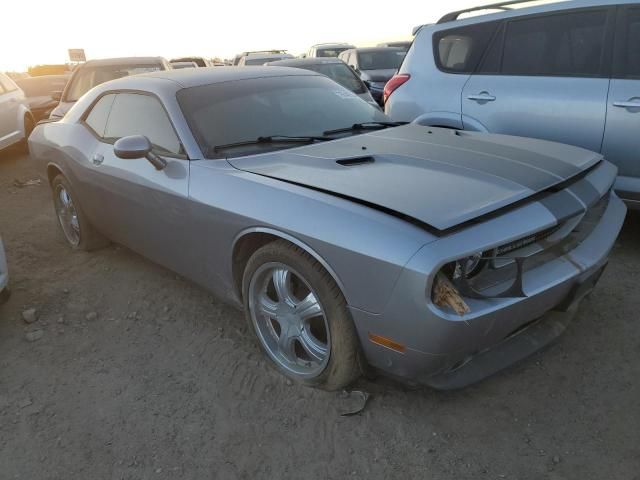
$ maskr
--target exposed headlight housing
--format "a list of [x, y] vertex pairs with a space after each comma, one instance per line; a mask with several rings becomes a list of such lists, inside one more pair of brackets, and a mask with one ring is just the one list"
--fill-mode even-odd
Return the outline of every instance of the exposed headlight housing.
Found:
[[466, 278], [471, 278], [478, 274], [483, 269], [485, 262], [484, 258], [485, 254], [482, 252], [477, 252], [477, 253], [456, 261], [452, 275], [452, 279], [456, 280], [464, 276]]

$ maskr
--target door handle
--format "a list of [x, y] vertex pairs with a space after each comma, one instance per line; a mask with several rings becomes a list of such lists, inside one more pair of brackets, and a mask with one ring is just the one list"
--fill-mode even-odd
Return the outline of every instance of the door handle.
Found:
[[93, 164], [96, 165], [100, 165], [102, 164], [104, 160], [104, 156], [101, 154], [95, 154], [92, 159]]
[[615, 102], [614, 101], [613, 106], [623, 108], [640, 108], [640, 101], [623, 101], [621, 102]]
[[478, 94], [467, 95], [467, 99], [474, 101], [481, 102], [488, 102], [495, 101], [496, 97], [491, 95], [487, 92], [481, 92]]

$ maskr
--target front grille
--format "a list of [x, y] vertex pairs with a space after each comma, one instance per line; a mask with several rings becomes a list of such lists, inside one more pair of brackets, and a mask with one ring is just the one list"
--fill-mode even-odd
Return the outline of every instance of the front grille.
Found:
[[488, 267], [469, 281], [475, 290], [482, 292], [507, 282], [511, 282], [516, 274], [515, 257], [526, 257], [523, 267], [524, 274], [569, 252], [574, 249], [586, 238], [591, 234], [600, 221], [610, 201], [610, 193], [607, 193], [580, 215], [566, 220], [560, 224], [541, 231], [533, 235], [509, 243], [495, 249], [494, 259], [488, 262]]
[[496, 248], [495, 252], [495, 256], [502, 256], [506, 254], [520, 249], [543, 240], [554, 234], [556, 232], [561, 228], [563, 224], [558, 225], [536, 233], [535, 234], [509, 243]]

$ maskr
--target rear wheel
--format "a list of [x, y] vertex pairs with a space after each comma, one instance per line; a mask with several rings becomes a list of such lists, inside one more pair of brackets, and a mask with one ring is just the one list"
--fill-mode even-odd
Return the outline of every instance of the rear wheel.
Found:
[[347, 308], [346, 301], [334, 281], [319, 263], [304, 251], [284, 241], [276, 241], [265, 246], [255, 252], [249, 260], [243, 276], [244, 303], [248, 322], [255, 333], [262, 349], [279, 371], [291, 378], [304, 384], [329, 390], [342, 389], [361, 375], [360, 360], [360, 349], [355, 329]]
[[61, 175], [57, 175], [52, 182], [53, 198], [54, 206], [59, 225], [68, 244], [74, 249], [89, 251], [97, 249], [108, 245], [108, 240], [93, 228], [83, 211], [67, 179]]

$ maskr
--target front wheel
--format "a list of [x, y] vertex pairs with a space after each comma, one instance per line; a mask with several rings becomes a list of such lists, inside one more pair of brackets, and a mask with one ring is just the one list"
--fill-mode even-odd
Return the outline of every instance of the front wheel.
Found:
[[354, 326], [348, 311], [344, 297], [331, 277], [318, 262], [305, 252], [292, 244], [280, 240], [262, 247], [251, 256], [244, 273], [243, 282], [244, 303], [248, 322], [255, 333], [262, 349], [277, 368], [288, 377], [304, 384], [330, 390], [340, 389], [348, 385], [361, 375], [360, 348]]

